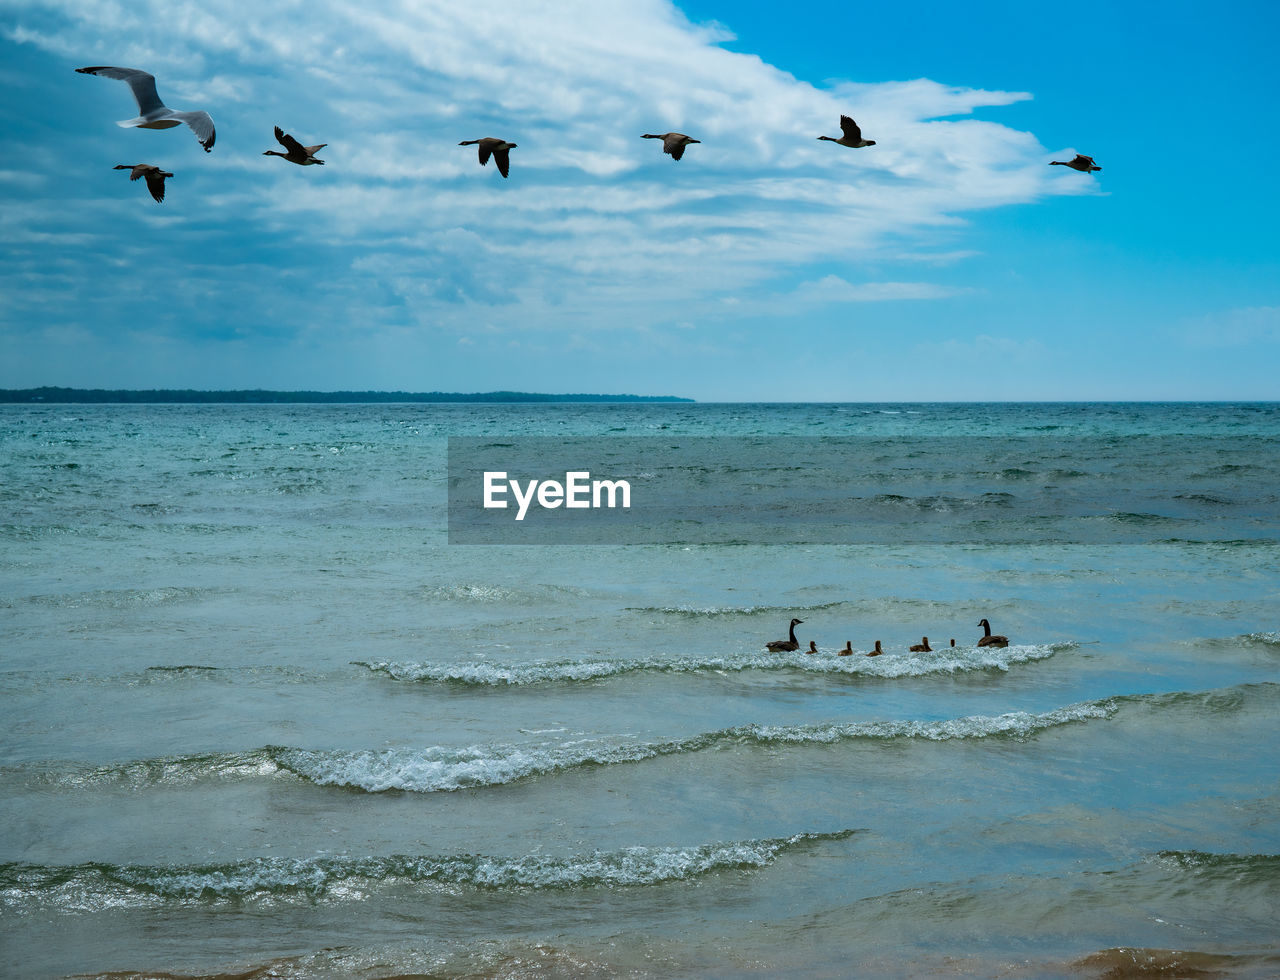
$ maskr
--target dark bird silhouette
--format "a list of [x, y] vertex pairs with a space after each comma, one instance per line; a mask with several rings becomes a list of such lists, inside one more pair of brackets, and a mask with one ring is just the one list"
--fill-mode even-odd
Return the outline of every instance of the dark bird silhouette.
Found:
[[275, 150], [264, 151], [263, 155], [273, 155], [281, 157], [295, 164], [302, 165], [323, 165], [325, 161], [315, 157], [315, 153], [328, 144], [322, 144], [311, 146], [303, 146], [291, 135], [282, 131], [279, 126], [274, 126], [275, 139], [288, 151], [283, 153]]
[[989, 620], [985, 619], [980, 620], [978, 625], [984, 628], [984, 636], [978, 640], [977, 646], [982, 647], [986, 646], [1007, 647], [1009, 643], [1007, 636], [1001, 635], [992, 635]]
[[910, 652], [933, 652], [926, 635], [922, 639], [922, 643], [912, 645], [908, 648]]
[[482, 139], [461, 141], [459, 146], [472, 145], [478, 145], [478, 153], [479, 161], [482, 166], [487, 164], [488, 160], [492, 156], [502, 177], [508, 177], [509, 169], [509, 150], [518, 145], [495, 138], [480, 138]]
[[773, 641], [766, 644], [766, 648], [771, 652], [789, 652], [798, 650], [799, 644], [795, 636], [795, 626], [804, 622], [794, 617], [790, 622], [789, 636], [788, 640]]
[[876, 140], [864, 140], [859, 126], [849, 115], [841, 115], [840, 120], [842, 136], [838, 138], [826, 136], [820, 136], [816, 139], [831, 141], [847, 147], [858, 148], [876, 145]]
[[677, 161], [681, 159], [687, 145], [702, 142], [684, 134], [673, 132], [662, 134], [643, 134], [642, 138], [653, 139], [661, 139], [663, 143], [663, 151]]
[[884, 652], [881, 647], [881, 641], [876, 639], [873, 651], [868, 652], [865, 656], [876, 656], [880, 655]]
[[139, 109], [139, 116], [129, 120], [119, 121], [116, 125], [127, 128], [168, 129], [184, 124], [190, 127], [198, 140], [207, 152], [212, 150], [216, 137], [214, 124], [208, 113], [203, 111], [182, 111], [170, 109], [160, 99], [157, 93], [154, 75], [137, 69], [107, 66], [76, 68], [77, 73], [91, 74], [124, 81], [128, 83]]
[[117, 165], [112, 169], [121, 170], [131, 170], [130, 180], [135, 181], [141, 178], [145, 178], [147, 187], [152, 196], [157, 203], [163, 202], [165, 194], [165, 179], [175, 176], [171, 173], [163, 171], [157, 166], [149, 164], [137, 164], [133, 165]]
[[1051, 161], [1049, 165], [1059, 165], [1069, 167], [1078, 171], [1087, 173], [1094, 171], [1100, 171], [1102, 168], [1094, 163], [1093, 157], [1077, 154], [1071, 161]]

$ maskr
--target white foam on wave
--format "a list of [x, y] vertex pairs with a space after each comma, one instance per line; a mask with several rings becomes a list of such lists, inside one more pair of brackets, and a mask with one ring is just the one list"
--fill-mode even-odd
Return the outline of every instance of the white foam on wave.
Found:
[[471, 854], [428, 856], [259, 858], [219, 865], [191, 866], [117, 866], [97, 863], [74, 866], [0, 865], [0, 907], [29, 908], [35, 903], [82, 910], [151, 905], [167, 901], [237, 901], [265, 897], [296, 897], [342, 901], [365, 898], [379, 883], [441, 884], [490, 889], [537, 889], [606, 886], [640, 886], [687, 880], [715, 871], [762, 868], [793, 847], [850, 838], [853, 830], [799, 834], [788, 837], [725, 842], [688, 846], [636, 846], [560, 857], [540, 854], [509, 857]]
[[277, 764], [298, 776], [319, 785], [350, 788], [375, 793], [393, 790], [411, 792], [445, 792], [474, 787], [503, 785], [534, 776], [593, 764], [606, 765], [637, 761], [680, 750], [679, 742], [655, 744], [610, 742], [602, 739], [585, 743], [574, 743], [564, 746], [475, 746], [458, 749], [435, 747], [424, 749], [404, 748], [334, 752], [282, 748], [273, 752]]
[[755, 727], [754, 731], [761, 740], [788, 743], [837, 742], [843, 740], [868, 737], [887, 739], [905, 738], [938, 741], [992, 737], [1028, 738], [1050, 728], [1075, 722], [1111, 719], [1119, 708], [1114, 700], [1081, 703], [1041, 713], [1017, 711], [994, 716], [973, 716], [937, 721], [893, 721], [835, 724], [827, 726], [781, 727]]
[[317, 785], [335, 786], [371, 792], [447, 792], [465, 788], [497, 785], [587, 766], [632, 763], [669, 755], [693, 753], [720, 746], [737, 744], [774, 745], [828, 744], [859, 739], [892, 740], [907, 738], [937, 741], [991, 737], [1029, 738], [1049, 728], [1070, 723], [1110, 719], [1118, 709], [1117, 701], [1084, 702], [1042, 713], [1011, 712], [996, 716], [973, 716], [937, 721], [896, 720], [800, 726], [743, 726], [658, 742], [597, 739], [537, 745], [485, 745], [457, 749], [441, 747], [346, 751], [325, 751], [282, 748], [269, 750], [277, 765]]
[[1076, 648], [1075, 642], [994, 647], [947, 647], [931, 653], [914, 654], [889, 651], [881, 657], [865, 657], [865, 651], [856, 651], [853, 656], [840, 657], [825, 651], [819, 654], [755, 652], [701, 657], [646, 657], [609, 660], [543, 660], [503, 665], [480, 661], [429, 663], [384, 661], [352, 663], [400, 681], [502, 686], [555, 682], [580, 682], [644, 671], [659, 673], [727, 672], [749, 670], [801, 670], [809, 673], [855, 675], [894, 678], [978, 670], [1009, 670], [1011, 666], [1045, 659], [1060, 651]]

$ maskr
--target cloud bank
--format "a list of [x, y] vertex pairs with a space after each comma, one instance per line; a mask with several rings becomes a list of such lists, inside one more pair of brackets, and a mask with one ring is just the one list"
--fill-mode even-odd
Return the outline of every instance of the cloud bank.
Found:
[[[1036, 137], [972, 115], [1029, 98], [1025, 93], [957, 88], [926, 79], [885, 82], [853, 80], [816, 88], [751, 55], [726, 51], [723, 27], [695, 24], [664, 0], [566, 0], [552, 4], [430, 0], [370, 4], [194, 2], [10, 2], [6, 41], [43, 55], [51, 76], [23, 80], [34, 94], [57, 102], [61, 126], [31, 128], [18, 155], [49, 166], [0, 174], [12, 203], [2, 221], [10, 262], [0, 328], [32, 364], [63, 344], [119, 343], [121, 331], [205, 352], [258, 339], [280, 355], [319, 365], [325, 345], [350, 366], [364, 356], [393, 373], [397, 345], [413, 356], [438, 343], [481, 350], [494, 343], [581, 346], [592, 333], [629, 333], [636, 342], [663, 327], [715, 330], [739, 317], [876, 302], [920, 302], [958, 292], [920, 279], [921, 259], [947, 262], [964, 253], [965, 214], [1086, 188], [1058, 179]], [[218, 127], [218, 145], [207, 157], [185, 129], [152, 133], [114, 127], [135, 110], [126, 85], [71, 72], [86, 64], [118, 64], [151, 71], [168, 105], [210, 111]], [[306, 143], [326, 142], [325, 167], [301, 168], [264, 156], [276, 123]], [[110, 166], [153, 161], [176, 173], [164, 206], [154, 206]], [[483, 135], [514, 141], [509, 181], [457, 142]], [[854, 151], [815, 138], [838, 133], [841, 113], [853, 115], [878, 146]], [[703, 141], [676, 163], [641, 133], [683, 131]], [[428, 388], [406, 375], [372, 383]], [[884, 275], [887, 261], [913, 267]]]

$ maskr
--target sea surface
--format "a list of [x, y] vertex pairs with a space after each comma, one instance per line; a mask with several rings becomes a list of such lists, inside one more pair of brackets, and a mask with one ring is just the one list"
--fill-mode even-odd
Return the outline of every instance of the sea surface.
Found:
[[[39, 405], [0, 408], [0, 976], [326, 977], [1275, 977], [1280, 969], [1280, 404]], [[658, 543], [627, 545], [449, 544], [447, 437], [653, 436], [843, 438], [892, 449], [884, 469], [850, 473], [850, 506], [896, 514], [876, 540], [855, 544]], [[708, 481], [758, 481], [770, 461], [727, 453]], [[804, 654], [765, 652], [794, 618]], [[1009, 646], [977, 646], [984, 617]]]

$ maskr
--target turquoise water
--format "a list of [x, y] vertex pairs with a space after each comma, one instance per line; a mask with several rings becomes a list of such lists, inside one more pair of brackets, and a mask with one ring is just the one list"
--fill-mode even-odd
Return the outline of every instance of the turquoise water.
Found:
[[[0, 921], [11, 975], [36, 977], [135, 971], [195, 975], [259, 970], [281, 976], [911, 976], [934, 973], [1044, 977], [1201, 970], [1248, 977], [1280, 973], [1280, 603], [1280, 406], [1272, 404], [925, 405], [7, 406], [0, 409]], [[654, 436], [839, 436], [892, 446], [892, 505], [953, 530], [940, 544], [451, 547], [447, 544], [447, 436]], [[1062, 486], [1101, 534], [1019, 545], [982, 543], [967, 532], [965, 493], [1001, 495], [993, 520], [1035, 522], [1037, 501]], [[964, 456], [939, 469], [938, 439], [979, 440], [1002, 465], [976, 471]], [[794, 616], [819, 655], [765, 653]], [[976, 647], [982, 617], [1011, 640], [1007, 648]], [[751, 465], [732, 461], [715, 478], [733, 481]], [[909, 652], [927, 634], [936, 653]]]

